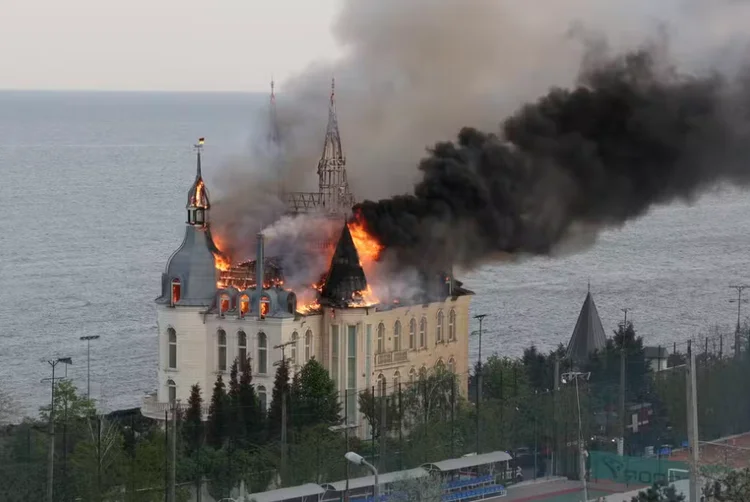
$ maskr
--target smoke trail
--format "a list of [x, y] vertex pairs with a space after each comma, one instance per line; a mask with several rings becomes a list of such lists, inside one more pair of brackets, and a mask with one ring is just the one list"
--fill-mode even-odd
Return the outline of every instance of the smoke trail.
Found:
[[[737, 58], [746, 54], [747, 32], [744, 21], [750, 17], [749, 3], [717, 0], [567, 0], [563, 2], [507, 2], [480, 0], [346, 0], [332, 30], [345, 55], [332, 62], [316, 62], [295, 77], [278, 85], [278, 117], [283, 146], [280, 162], [277, 156], [253, 153], [234, 174], [218, 181], [215, 193], [222, 195], [213, 214], [216, 228], [233, 249], [253, 251], [252, 241], [262, 219], [265, 224], [285, 206], [268, 188], [272, 184], [258, 181], [282, 176], [286, 190], [314, 191], [317, 187], [316, 164], [322, 152], [330, 78], [336, 76], [338, 113], [350, 182], [357, 200], [382, 198], [409, 192], [421, 176], [416, 167], [427, 145], [452, 137], [466, 123], [483, 130], [493, 130], [499, 121], [522, 104], [546, 92], [550, 86], [573, 86], [585, 53], [605, 33], [608, 47], [619, 52], [635, 46], [661, 29], [667, 34], [676, 66], [689, 71], [709, 61], [725, 73], [736, 67]], [[252, 139], [254, 146], [266, 143], [268, 119], [263, 112], [256, 117], [259, 126]], [[269, 206], [280, 208], [266, 218]], [[434, 230], [448, 231], [448, 227], [435, 225]]]
[[723, 181], [744, 185], [750, 183], [750, 88], [746, 79], [729, 80], [716, 74], [700, 77], [680, 74], [665, 62], [662, 47], [654, 46], [616, 58], [603, 59], [601, 54], [591, 56], [582, 70], [577, 88], [554, 89], [534, 103], [525, 105], [503, 122], [499, 134], [485, 133], [469, 127], [461, 129], [457, 142], [439, 142], [419, 165], [424, 177], [416, 186], [413, 194], [360, 204], [355, 209], [370, 230], [402, 263], [429, 263], [441, 267], [457, 264], [471, 266], [502, 254], [547, 254], [581, 228], [589, 231], [623, 223], [648, 211], [654, 205], [679, 199], [690, 200], [708, 186]]

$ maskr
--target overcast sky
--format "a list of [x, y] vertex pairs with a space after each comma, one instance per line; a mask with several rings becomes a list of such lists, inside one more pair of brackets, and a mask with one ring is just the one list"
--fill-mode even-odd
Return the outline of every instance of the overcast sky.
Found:
[[266, 91], [272, 74], [279, 81], [321, 58], [333, 58], [339, 53], [328, 29], [342, 0], [0, 0], [0, 89], [40, 89]]

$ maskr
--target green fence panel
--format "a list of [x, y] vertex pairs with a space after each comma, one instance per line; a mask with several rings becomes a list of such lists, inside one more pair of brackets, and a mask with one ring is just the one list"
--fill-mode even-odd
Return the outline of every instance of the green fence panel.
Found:
[[614, 453], [591, 451], [590, 456], [591, 478], [595, 480], [609, 480], [620, 483], [649, 485], [661, 480], [671, 482], [682, 479], [688, 479], [688, 465], [683, 462], [673, 461], [663, 457], [644, 457], [620, 456]]

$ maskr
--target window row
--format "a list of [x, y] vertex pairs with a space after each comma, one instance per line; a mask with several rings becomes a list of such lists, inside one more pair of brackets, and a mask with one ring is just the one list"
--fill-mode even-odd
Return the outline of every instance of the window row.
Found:
[[[383, 373], [380, 373], [377, 378], [377, 390], [379, 396], [393, 392], [398, 392], [401, 381], [401, 375], [399, 370], [394, 372], [391, 384], [388, 384], [387, 379]], [[413, 384], [421, 377], [427, 375], [427, 369], [426, 365], [423, 365], [418, 372], [413, 366], [409, 372], [409, 384]], [[435, 367], [443, 370], [447, 369], [451, 373], [455, 373], [456, 369], [455, 359], [451, 356], [446, 369], [446, 367], [442, 359], [438, 360]]]
[[297, 348], [299, 340], [299, 335], [297, 331], [293, 331], [291, 338], [292, 343], [291, 346], [291, 362], [292, 366], [300, 365], [308, 362], [313, 356], [313, 335], [312, 331], [308, 329], [304, 336], [304, 344], [303, 361], [299, 362], [298, 355], [301, 351]]
[[[264, 374], [268, 373], [268, 339], [266, 334], [262, 331], [257, 333], [257, 356], [255, 360], [255, 370], [257, 373]], [[223, 329], [217, 330], [217, 371], [226, 371], [228, 366], [227, 335]], [[167, 329], [168, 349], [168, 369], [178, 369], [177, 346], [177, 340], [176, 331], [171, 327]], [[248, 341], [246, 333], [241, 330], [237, 332], [237, 354], [236, 359], [242, 364], [247, 361], [253, 359], [248, 356]]]
[[[422, 316], [418, 326], [415, 316], [410, 319], [408, 329], [408, 345], [406, 346], [409, 350], [422, 349], [427, 347], [427, 343], [428, 325], [426, 316]], [[446, 341], [446, 334], [444, 328], [444, 312], [440, 309], [436, 315], [435, 336], [435, 343], [442, 343]], [[393, 351], [398, 351], [403, 350], [402, 329], [401, 321], [395, 321], [393, 328]], [[448, 315], [447, 338], [448, 342], [456, 341], [456, 313], [454, 309], [451, 309]], [[378, 326], [377, 331], [377, 348], [376, 353], [381, 353], [386, 352], [386, 328], [385, 324], [381, 322]]]
[[[256, 387], [256, 393], [257, 393], [261, 408], [263, 412], [267, 412], [268, 395], [266, 387], [261, 385]], [[174, 403], [176, 400], [177, 392], [177, 388], [175, 382], [171, 379], [167, 380], [168, 393], [168, 397], [169, 403]]]

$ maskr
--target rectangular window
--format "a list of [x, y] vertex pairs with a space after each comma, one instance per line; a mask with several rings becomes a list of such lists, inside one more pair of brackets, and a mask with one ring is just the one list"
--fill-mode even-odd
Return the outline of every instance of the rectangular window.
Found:
[[357, 381], [357, 325], [348, 325], [348, 344], [347, 342], [348, 360], [347, 389], [348, 399], [346, 404], [348, 408], [346, 412], [350, 423], [356, 423], [356, 419], [357, 401], [356, 397]]
[[335, 384], [337, 389], [339, 389], [339, 326], [333, 325], [331, 329], [331, 377]]
[[169, 348], [169, 368], [172, 369], [176, 369], [177, 367], [177, 357], [176, 350], [177, 348], [175, 343], [170, 343]]
[[370, 388], [370, 377], [372, 373], [371, 367], [372, 349], [372, 327], [371, 323], [366, 325], [365, 334], [366, 339], [365, 342], [365, 366], [366, 384], [366, 388]]

